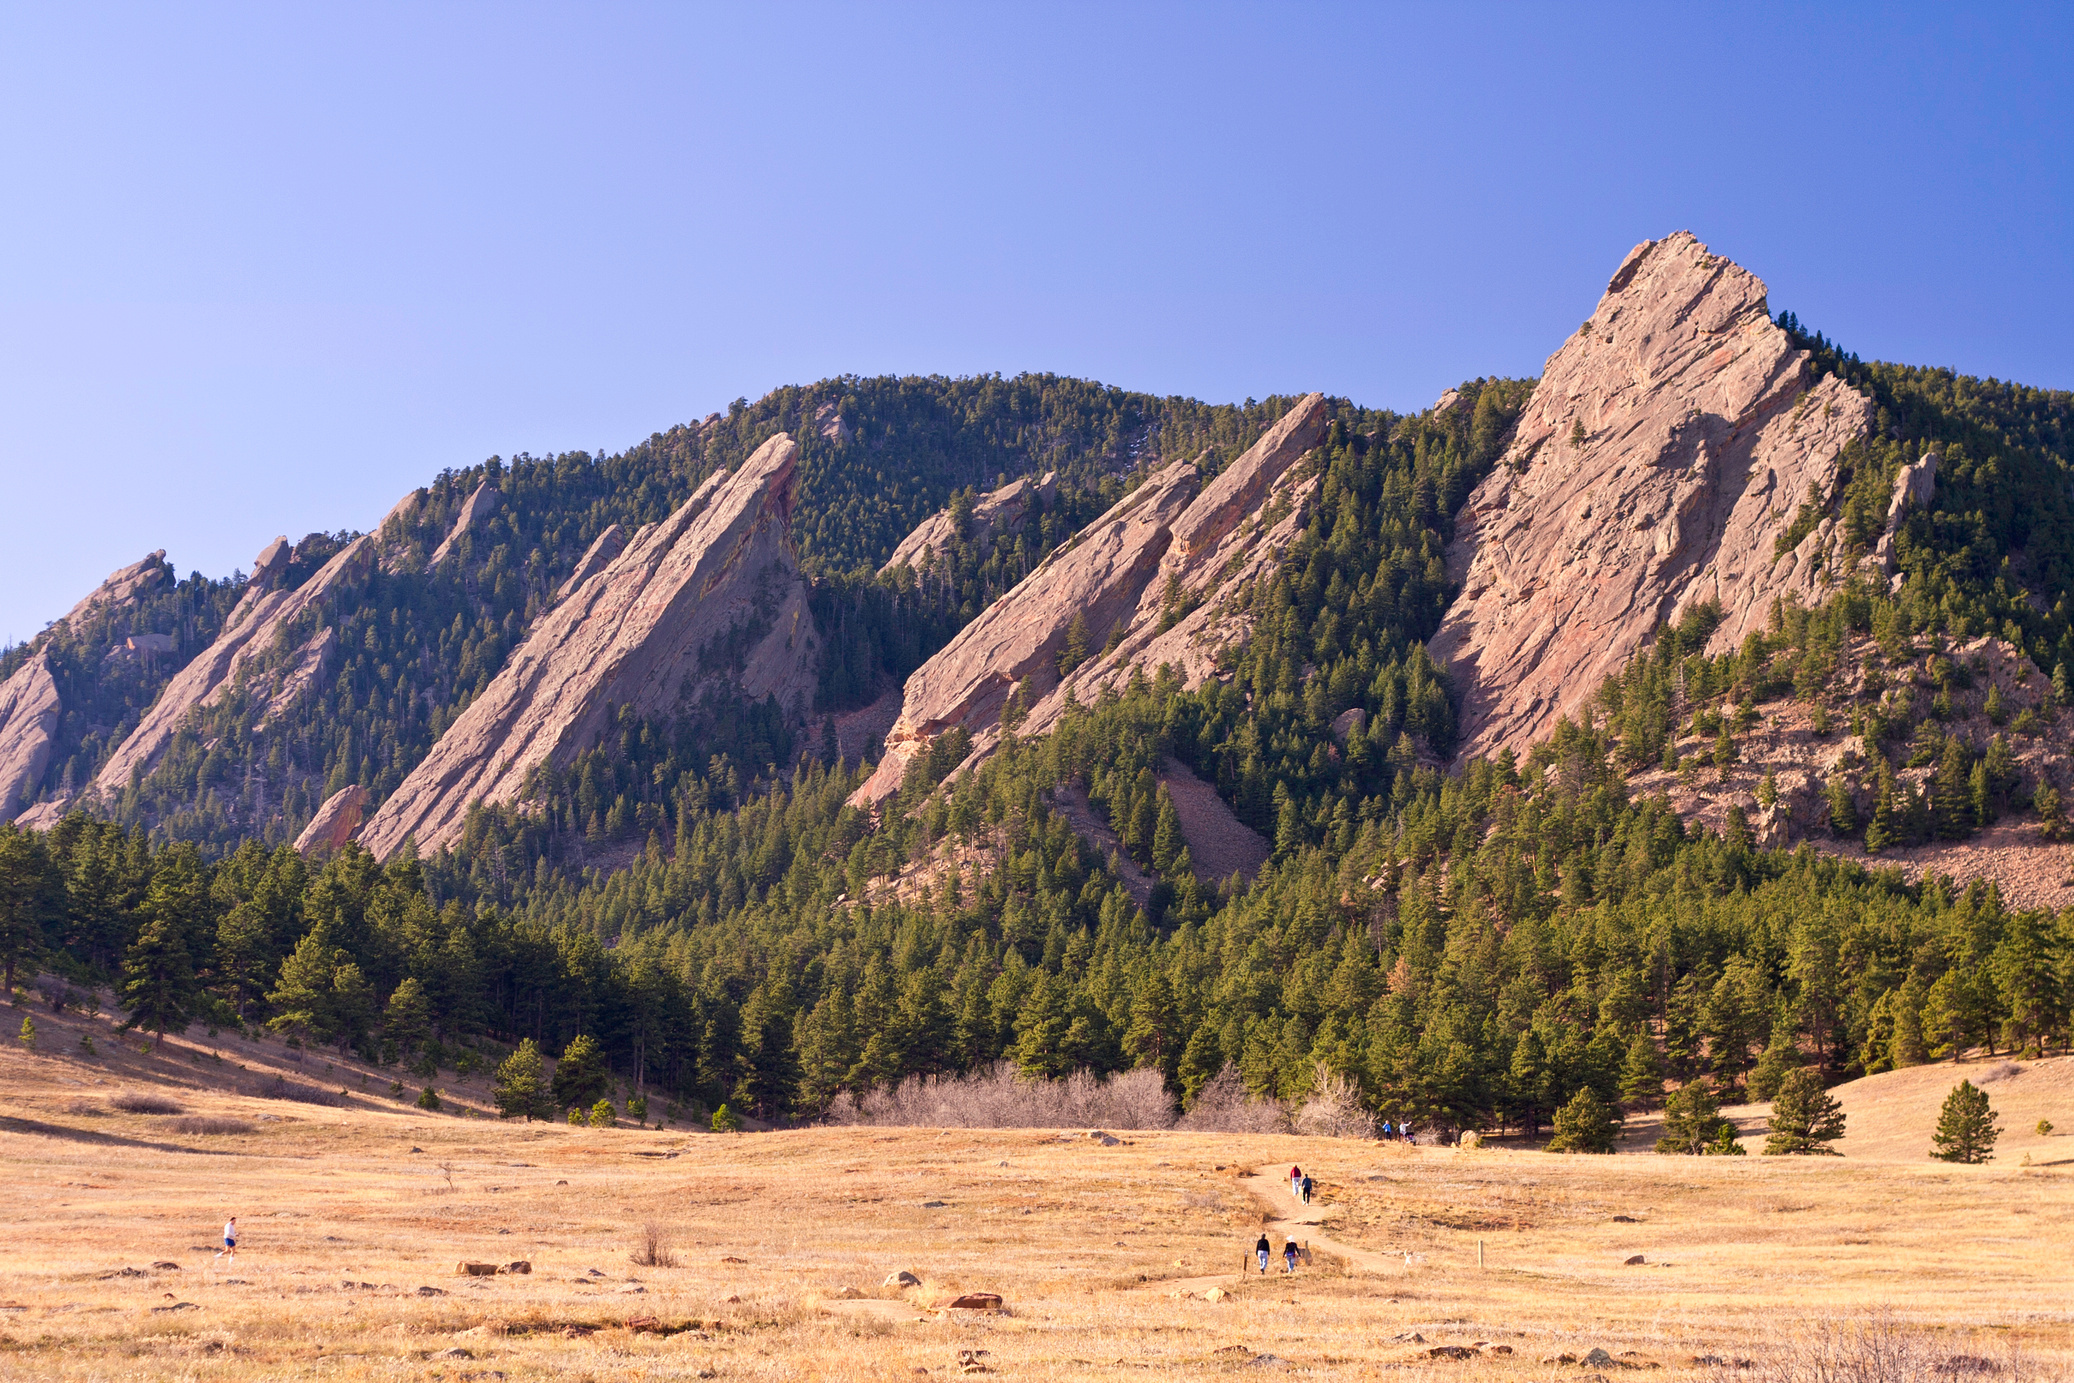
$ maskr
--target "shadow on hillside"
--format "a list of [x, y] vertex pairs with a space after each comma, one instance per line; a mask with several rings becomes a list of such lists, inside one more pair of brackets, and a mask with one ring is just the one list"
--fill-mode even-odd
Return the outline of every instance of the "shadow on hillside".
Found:
[[135, 1148], [166, 1152], [213, 1156], [235, 1155], [228, 1150], [205, 1149], [74, 1128], [15, 1116], [0, 1115], [0, 1131], [42, 1136], [100, 1146]]

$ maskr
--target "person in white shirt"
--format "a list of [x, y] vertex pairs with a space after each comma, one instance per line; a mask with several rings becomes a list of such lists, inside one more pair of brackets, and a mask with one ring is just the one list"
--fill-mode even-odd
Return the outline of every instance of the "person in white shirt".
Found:
[[215, 1257], [219, 1259], [228, 1257], [234, 1262], [235, 1256], [237, 1233], [237, 1227], [236, 1216], [231, 1216], [225, 1225], [223, 1232], [224, 1247]]

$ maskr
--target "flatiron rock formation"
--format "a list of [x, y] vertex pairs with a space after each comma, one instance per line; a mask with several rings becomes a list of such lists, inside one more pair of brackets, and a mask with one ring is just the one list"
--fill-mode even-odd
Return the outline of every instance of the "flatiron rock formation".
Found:
[[[359, 839], [376, 856], [387, 859], [412, 839], [421, 851], [432, 852], [457, 840], [471, 805], [512, 803], [522, 795], [532, 771], [548, 763], [565, 764], [600, 740], [623, 705], [646, 715], [666, 716], [691, 708], [708, 688], [730, 688], [755, 700], [774, 695], [790, 712], [803, 712], [817, 677], [820, 642], [788, 535], [796, 445], [783, 433], [771, 438], [734, 472], [715, 472], [669, 519], [645, 529], [619, 556], [542, 616], [502, 670], [366, 824]], [[737, 664], [727, 650], [746, 647]]]
[[[986, 542], [997, 529], [1011, 528], [1023, 522], [1033, 501], [1050, 502], [1056, 490], [1056, 472], [1051, 472], [1038, 481], [1025, 476], [983, 496], [973, 503], [970, 518], [970, 540], [976, 544]], [[923, 562], [925, 553], [942, 554], [951, 544], [955, 531], [952, 511], [944, 510], [930, 516], [905, 537], [879, 571], [883, 575], [904, 564], [914, 568]]]
[[[289, 565], [285, 548], [278, 538], [255, 560], [255, 575], [216, 640], [170, 680], [137, 727], [106, 762], [88, 789], [107, 803], [122, 794], [134, 773], [148, 774], [163, 755], [180, 725], [193, 710], [214, 704], [237, 684], [241, 675], [258, 671], [276, 644], [276, 634], [340, 586], [367, 576], [374, 558], [373, 540], [365, 535], [344, 547], [300, 586], [290, 591], [279, 584]], [[305, 642], [284, 675], [284, 686], [272, 686], [262, 694], [271, 715], [314, 680], [330, 647], [327, 627]], [[36, 810], [36, 825], [54, 824], [65, 805], [47, 801]]]
[[368, 796], [366, 788], [354, 783], [332, 793], [325, 801], [294, 844], [294, 848], [306, 857], [321, 857], [335, 852], [353, 837], [361, 823]]
[[64, 618], [76, 626], [97, 609], [125, 604], [175, 582], [174, 574], [165, 561], [165, 549], [160, 549], [134, 563], [114, 571], [91, 593], [75, 605]]
[[42, 782], [62, 713], [58, 691], [50, 671], [47, 650], [38, 652], [0, 684], [0, 823], [12, 820], [22, 810], [23, 800]]
[[[1028, 678], [1033, 704], [1023, 731], [1038, 734], [1057, 721], [1070, 694], [1088, 702], [1106, 684], [1170, 662], [1192, 687], [1212, 673], [1219, 651], [1250, 636], [1250, 622], [1234, 601], [1228, 608], [1218, 596], [1256, 574], [1301, 528], [1302, 495], [1314, 481], [1290, 482], [1292, 464], [1323, 437], [1330, 412], [1321, 394], [1307, 396], [1206, 487], [1195, 462], [1171, 462], [1055, 552], [914, 673], [905, 685], [901, 714], [888, 735], [885, 758], [851, 800], [873, 806], [898, 790], [908, 764], [938, 736], [960, 726], [976, 736], [975, 761], [996, 743], [1001, 714], [1020, 681]], [[1075, 614], [1084, 618], [1092, 658], [1062, 678], [1057, 667]]]
[[448, 535], [430, 559], [429, 567], [436, 568], [447, 558], [460, 539], [496, 512], [501, 502], [501, 494], [485, 479], [466, 500]]
[[1463, 588], [1428, 647], [1461, 691], [1462, 757], [1523, 749], [1581, 707], [1663, 621], [1705, 601], [1718, 601], [1724, 616], [1710, 645], [1718, 653], [1766, 624], [1774, 597], [1820, 598], [1841, 567], [1833, 522], [1818, 525], [1782, 554], [1777, 549], [1806, 499], [1829, 497], [1842, 447], [1868, 430], [1874, 405], [1833, 376], [1819, 375], [1770, 317], [1763, 282], [1682, 232], [1637, 246], [1621, 264], [1589, 320], [1550, 358], [1504, 456], [1465, 504], [1449, 554], [1449, 573]]
[[613, 562], [626, 548], [626, 535], [622, 526], [614, 522], [602, 531], [579, 560], [571, 575], [557, 592], [557, 600], [563, 599]]

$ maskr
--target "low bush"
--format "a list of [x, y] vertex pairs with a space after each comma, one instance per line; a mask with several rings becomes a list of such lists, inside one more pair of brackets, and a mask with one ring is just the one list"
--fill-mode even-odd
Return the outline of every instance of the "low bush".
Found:
[[187, 1116], [176, 1119], [171, 1126], [175, 1131], [186, 1134], [246, 1134], [254, 1131], [254, 1125], [244, 1119], [216, 1116]]
[[125, 1113], [156, 1115], [177, 1115], [185, 1113], [185, 1107], [172, 1098], [147, 1092], [121, 1092], [110, 1098], [109, 1103], [112, 1107]]
[[1139, 1069], [1104, 1079], [1082, 1070], [1057, 1081], [1025, 1077], [1005, 1061], [965, 1076], [909, 1077], [893, 1087], [869, 1090], [860, 1097], [846, 1092], [836, 1098], [827, 1122], [846, 1125], [994, 1128], [1062, 1128], [1098, 1126], [1134, 1130], [1173, 1128], [1174, 1108], [1158, 1070]]

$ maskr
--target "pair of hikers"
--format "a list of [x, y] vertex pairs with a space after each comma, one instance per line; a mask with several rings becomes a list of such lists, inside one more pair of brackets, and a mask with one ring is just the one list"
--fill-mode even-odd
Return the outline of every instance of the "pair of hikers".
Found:
[[1290, 1175], [1292, 1196], [1304, 1204], [1309, 1204], [1312, 1198], [1314, 1183], [1311, 1177], [1304, 1173], [1299, 1166], [1291, 1166]]
[[[1255, 1244], [1255, 1253], [1260, 1274], [1266, 1275], [1272, 1254], [1271, 1241], [1264, 1232]], [[1300, 1250], [1292, 1237], [1285, 1241], [1283, 1252], [1285, 1264], [1285, 1272], [1290, 1275], [1294, 1274], [1297, 1260]]]

